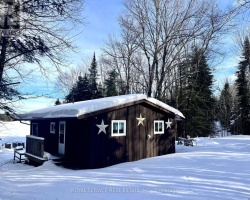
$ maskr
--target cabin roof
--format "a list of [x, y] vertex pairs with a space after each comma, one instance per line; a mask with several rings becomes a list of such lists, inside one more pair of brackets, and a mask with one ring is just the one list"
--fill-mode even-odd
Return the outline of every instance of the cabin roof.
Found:
[[185, 118], [182, 113], [178, 110], [154, 98], [148, 97], [143, 94], [128, 94], [130, 95], [125, 95], [110, 97], [108, 97], [97, 99], [65, 104], [60, 105], [46, 108], [32, 111], [27, 113], [21, 114], [16, 117], [16, 120], [30, 120], [39, 119], [60, 118], [76, 118], [81, 119], [98, 113], [117, 109], [128, 106], [144, 102], [149, 104], [171, 114], [178, 116], [180, 118]]

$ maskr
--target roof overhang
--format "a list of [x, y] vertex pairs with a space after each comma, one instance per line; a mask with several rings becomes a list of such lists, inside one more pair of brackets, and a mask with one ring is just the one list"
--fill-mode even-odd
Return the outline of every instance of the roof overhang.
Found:
[[182, 113], [178, 110], [154, 98], [149, 98], [145, 95], [139, 94], [132, 95], [125, 95], [113, 97], [109, 97], [98, 99], [92, 100], [73, 103], [65, 104], [48, 108], [33, 111], [15, 117], [15, 120], [22, 121], [38, 120], [65, 119], [83, 119], [105, 113], [135, 105], [141, 104], [145, 104], [159, 111], [167, 114], [178, 121], [185, 119]]
[[78, 116], [78, 119], [82, 119], [90, 117], [112, 111], [117, 110], [131, 106], [140, 104], [144, 103], [156, 108], [159, 110], [160, 110], [165, 113], [169, 113], [168, 114], [173, 116], [173, 118], [175, 117], [175, 113], [161, 107], [156, 105], [145, 99], [141, 100], [139, 100], [134, 102], [128, 103], [122, 105], [116, 106], [110, 108], [99, 110], [94, 112], [88, 113], [81, 115]]

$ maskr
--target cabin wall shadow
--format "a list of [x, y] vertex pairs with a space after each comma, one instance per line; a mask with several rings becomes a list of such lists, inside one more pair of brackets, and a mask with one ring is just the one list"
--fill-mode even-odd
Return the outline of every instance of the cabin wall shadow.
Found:
[[[56, 154], [58, 151], [58, 130], [59, 124], [58, 120], [33, 120], [32, 119], [31, 124], [36, 123], [38, 124], [38, 135], [36, 135], [36, 136], [45, 138], [44, 139], [44, 151], [49, 152], [53, 154]], [[50, 124], [51, 122], [55, 122], [55, 133], [50, 133]], [[31, 136], [32, 134], [32, 127], [31, 125], [30, 130]]]

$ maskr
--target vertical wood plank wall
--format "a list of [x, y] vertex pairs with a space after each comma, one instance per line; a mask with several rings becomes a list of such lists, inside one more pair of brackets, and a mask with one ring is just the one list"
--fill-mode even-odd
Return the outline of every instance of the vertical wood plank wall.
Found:
[[[134, 161], [145, 158], [162, 155], [175, 152], [175, 134], [173, 116], [145, 103], [143, 103], [116, 110], [80, 120], [76, 119], [61, 119], [39, 120], [31, 121], [34, 123], [38, 123], [39, 128], [38, 137], [45, 137], [44, 145], [45, 151], [55, 154], [58, 154], [58, 133], [59, 121], [66, 121], [65, 150], [65, 156], [70, 163], [77, 167], [84, 168], [100, 168], [124, 162]], [[126, 120], [126, 136], [111, 137], [111, 126], [112, 120]], [[154, 120], [164, 120], [166, 123], [169, 118], [172, 122], [172, 129], [166, 129], [166, 125], [164, 122], [165, 130], [165, 134], [154, 134]], [[95, 125], [100, 125], [103, 119], [105, 125], [109, 125], [106, 129], [106, 135], [103, 131], [98, 135], [99, 128]], [[56, 122], [56, 129], [55, 134], [50, 133], [50, 122]], [[138, 120], [135, 119], [139, 117], [146, 118], [143, 122], [144, 126], [140, 125], [138, 127]], [[151, 135], [151, 139], [147, 139], [147, 135]]]
[[[67, 130], [71, 133], [70, 139], [66, 138], [66, 153], [71, 160], [82, 168], [100, 168], [124, 162], [134, 161], [145, 158], [162, 155], [169, 153], [174, 153], [173, 142], [175, 133], [173, 129], [166, 129], [166, 123], [165, 125], [165, 134], [154, 134], [154, 120], [163, 120], [167, 122], [168, 118], [171, 119], [174, 117], [160, 111], [155, 111], [155, 108], [145, 104], [141, 105], [136, 105], [106, 113], [85, 119], [79, 120], [71, 123], [72, 130]], [[112, 120], [126, 120], [126, 136], [111, 137], [111, 126]], [[100, 125], [103, 119], [105, 125], [109, 125], [106, 129], [106, 135], [103, 131], [98, 135], [99, 129], [96, 125]], [[135, 119], [141, 116], [146, 119], [143, 121], [144, 125], [138, 126], [138, 121]], [[147, 135], [151, 135], [151, 139], [147, 139]], [[174, 128], [174, 122], [170, 125]]]
[[[49, 152], [53, 154], [59, 153], [58, 152], [58, 133], [59, 123], [57, 119], [52, 119], [54, 120], [32, 120], [31, 123], [38, 123], [38, 137], [42, 137], [45, 139], [44, 142], [44, 151]], [[50, 133], [50, 122], [55, 122], [56, 124], [55, 129], [55, 133]], [[31, 131], [30, 133], [32, 133]]]
[[39, 138], [39, 139], [28, 137], [26, 137], [26, 153], [33, 154], [31, 155], [37, 156], [41, 158], [43, 158], [44, 154], [44, 140]]

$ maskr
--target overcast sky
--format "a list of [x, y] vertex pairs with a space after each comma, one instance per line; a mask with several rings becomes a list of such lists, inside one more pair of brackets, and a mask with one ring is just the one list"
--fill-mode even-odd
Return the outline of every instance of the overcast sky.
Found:
[[[95, 51], [97, 58], [100, 54], [100, 49], [108, 37], [109, 34], [118, 35], [119, 31], [119, 26], [117, 20], [119, 15], [123, 9], [122, 4], [122, 0], [85, 0], [85, 6], [84, 15], [86, 23], [84, 27], [82, 27], [82, 33], [78, 37], [76, 43], [79, 48], [79, 52], [72, 55], [72, 64], [76, 66], [82, 62], [83, 62], [83, 59], [91, 59]], [[27, 87], [22, 84], [20, 88], [25, 88], [23, 91], [26, 92], [36, 92], [39, 94], [49, 94], [52, 98], [46, 98], [34, 99], [28, 100], [22, 103], [22, 111], [28, 111], [55, 105], [54, 104], [56, 97], [63, 97], [62, 94], [54, 93], [55, 87], [52, 82], [47, 82], [41, 77], [35, 81], [28, 84]], [[234, 58], [236, 57], [231, 57], [220, 64], [216, 67], [214, 72], [215, 78], [215, 85], [217, 85], [224, 81], [226, 77], [230, 77], [233, 81], [235, 72], [235, 67], [238, 61]]]

